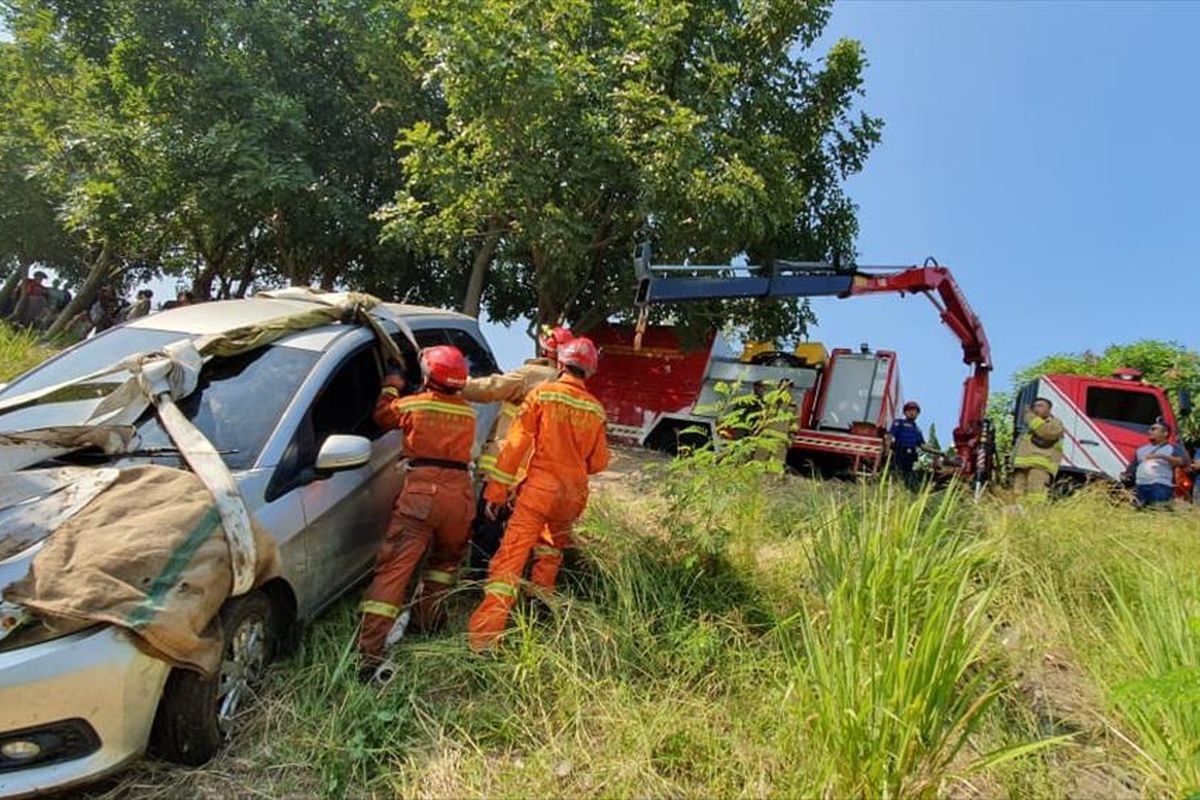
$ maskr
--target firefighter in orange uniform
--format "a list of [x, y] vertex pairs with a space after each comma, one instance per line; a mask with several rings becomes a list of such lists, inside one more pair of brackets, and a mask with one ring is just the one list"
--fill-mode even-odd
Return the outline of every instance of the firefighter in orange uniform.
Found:
[[589, 476], [608, 467], [604, 408], [586, 388], [584, 380], [596, 372], [599, 354], [590, 339], [579, 337], [558, 349], [559, 379], [537, 386], [529, 393], [503, 445], [484, 497], [490, 516], [507, 503], [517, 483], [517, 471], [529, 456], [527, 473], [516, 494], [515, 506], [499, 549], [491, 562], [484, 598], [468, 623], [469, 645], [477, 652], [492, 646], [506, 627], [508, 616], [517, 599], [521, 577], [532, 552], [533, 560], [529, 581], [538, 589], [552, 592], [562, 560], [562, 548], [568, 543], [572, 526], [587, 505]]
[[[526, 396], [535, 386], [554, 380], [558, 374], [556, 359], [559, 348], [572, 339], [571, 332], [566, 328], [545, 326], [538, 338], [539, 358], [530, 359], [514, 370], [503, 374], [469, 379], [462, 392], [463, 398], [471, 402], [482, 403], [503, 402], [478, 461], [478, 471], [486, 483], [492, 476], [501, 445]], [[490, 560], [499, 546], [508, 515], [502, 510], [492, 518], [483, 513], [485, 501], [481, 492], [477, 516], [472, 527], [469, 561], [472, 577], [484, 577]]]
[[382, 663], [386, 638], [400, 612], [411, 580], [427, 550], [429, 554], [415, 597], [414, 622], [428, 629], [436, 626], [444, 614], [439, 601], [455, 584], [458, 567], [466, 547], [475, 507], [469, 464], [475, 436], [475, 412], [459, 395], [468, 378], [468, 366], [461, 352], [453, 346], [435, 346], [420, 351], [420, 363], [424, 381], [423, 391], [401, 398], [404, 382], [397, 376], [388, 377], [376, 406], [373, 418], [382, 429], [399, 428], [404, 434], [403, 467], [407, 472], [403, 488], [395, 500], [392, 517], [379, 552], [374, 576], [361, 607], [363, 614], [359, 644], [361, 662], [360, 677], [368, 680]]

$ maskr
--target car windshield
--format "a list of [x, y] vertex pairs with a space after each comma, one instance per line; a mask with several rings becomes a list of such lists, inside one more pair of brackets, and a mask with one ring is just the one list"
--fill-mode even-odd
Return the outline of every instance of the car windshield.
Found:
[[[179, 404], [180, 410], [215, 446], [231, 469], [246, 469], [252, 465], [283, 411], [318, 359], [319, 353], [283, 346], [271, 346], [233, 357], [212, 359], [203, 367], [197, 389]], [[15, 431], [83, 423], [112, 385], [88, 383], [55, 392], [37, 403], [0, 415], [0, 431]], [[136, 422], [142, 449], [172, 448], [173, 444], [151, 409]], [[19, 394], [32, 389], [20, 387], [20, 383], [39, 388], [61, 382], [62, 378], [25, 383], [38, 374], [33, 373], [8, 390]], [[108, 364], [122, 356], [105, 361], [86, 359], [90, 366], [58, 374], [72, 377], [86, 375], [102, 363]], [[181, 338], [175, 332], [160, 344]], [[84, 346], [73, 352], [83, 357], [88, 348]], [[140, 350], [155, 349], [152, 345], [124, 353], [128, 355]]]
[[[118, 327], [86, 341], [45, 362], [38, 367], [13, 381], [0, 392], [0, 401], [87, 375], [137, 353], [158, 351], [167, 344], [189, 337], [181, 332], [140, 328]], [[126, 372], [101, 378], [104, 383], [119, 383], [129, 376]]]

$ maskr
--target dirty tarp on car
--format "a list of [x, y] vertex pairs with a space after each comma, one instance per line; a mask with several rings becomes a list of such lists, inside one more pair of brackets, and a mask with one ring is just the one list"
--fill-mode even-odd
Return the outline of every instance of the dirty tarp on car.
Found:
[[[123, 371], [131, 376], [102, 401], [88, 422], [97, 429], [131, 422], [152, 405], [193, 472], [156, 468], [151, 472], [131, 470], [72, 519], [58, 527], [34, 558], [30, 575], [5, 593], [5, 600], [40, 614], [112, 623], [128, 628], [166, 659], [210, 673], [219, 662], [210, 625], [225, 598], [247, 592], [278, 570], [274, 541], [254, 530], [230, 473], [210, 443], [174, 406], [195, 389], [202, 360], [245, 353], [263, 347], [290, 333], [352, 318], [370, 325], [391, 357], [399, 357], [397, 347], [366, 312], [380, 302], [367, 294], [319, 294], [294, 288], [266, 296], [313, 303], [313, 307], [258, 324], [200, 337], [184, 337], [161, 352], [133, 356], [76, 381]], [[7, 432], [0, 442], [0, 489], [23, 468], [87, 444], [98, 444], [76, 430], [65, 439], [61, 428], [42, 431]], [[63, 387], [59, 385], [0, 402], [0, 412], [37, 400]], [[136, 441], [116, 442], [109, 436], [102, 447], [108, 452], [136, 449]], [[130, 487], [153, 491], [154, 501]]]
[[[34, 559], [28, 575], [5, 590], [4, 598], [48, 619], [52, 628], [59, 621], [114, 624], [132, 632], [153, 655], [212, 676], [219, 668], [222, 656], [218, 611], [232, 589], [231, 559], [214, 501], [195, 473], [160, 465], [122, 469], [113, 483], [49, 536]], [[254, 528], [256, 559], [255, 586], [279, 575], [278, 550], [272, 538]]]

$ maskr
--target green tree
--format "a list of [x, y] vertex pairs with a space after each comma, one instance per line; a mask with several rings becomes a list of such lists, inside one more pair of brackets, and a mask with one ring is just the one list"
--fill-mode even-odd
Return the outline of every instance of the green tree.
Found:
[[31, 142], [18, 160], [18, 171], [39, 176], [57, 210], [60, 225], [85, 244], [90, 267], [74, 302], [50, 332], [57, 334], [77, 311], [87, 308], [101, 284], [161, 271], [186, 279], [200, 298], [241, 295], [255, 282], [334, 285], [351, 280], [396, 285], [424, 266], [395, 246], [380, 245], [380, 224], [371, 213], [393, 196], [401, 182], [394, 141], [400, 129], [437, 113], [437, 104], [404, 65], [404, 23], [395, 10], [369, 0], [270, 0], [249, 4], [235, 0], [102, 0], [13, 0], [2, 7], [12, 36], [12, 115]]
[[[816, 66], [803, 58], [827, 22], [829, 3], [652, 0], [446, 1], [393, 0], [411, 24], [419, 73], [445, 103], [445, 116], [411, 125], [400, 136], [405, 186], [381, 213], [385, 235], [456, 266], [464, 310], [475, 315], [485, 303], [492, 318], [507, 321], [534, 311], [541, 322], [564, 318], [584, 328], [628, 307], [632, 283], [631, 252], [638, 239], [653, 238], [664, 258], [727, 259], [738, 254], [816, 258], [852, 253], [855, 211], [840, 189], [843, 177], [859, 169], [880, 132], [879, 120], [850, 113], [865, 63], [859, 43], [843, 39]], [[702, 317], [708, 326], [733, 319], [763, 323], [757, 335], [795, 335], [811, 316], [802, 302], [769, 305], [727, 303], [691, 309], [683, 316]]]

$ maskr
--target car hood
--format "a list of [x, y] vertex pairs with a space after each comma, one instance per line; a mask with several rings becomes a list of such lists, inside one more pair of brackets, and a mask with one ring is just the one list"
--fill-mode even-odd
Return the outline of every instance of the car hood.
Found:
[[55, 530], [114, 482], [120, 473], [116, 468], [62, 467], [50, 469], [31, 470], [0, 475], [0, 591], [26, 575], [31, 561], [45, 539]]

